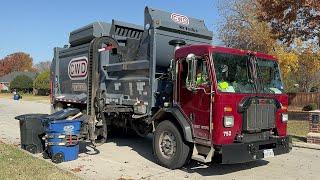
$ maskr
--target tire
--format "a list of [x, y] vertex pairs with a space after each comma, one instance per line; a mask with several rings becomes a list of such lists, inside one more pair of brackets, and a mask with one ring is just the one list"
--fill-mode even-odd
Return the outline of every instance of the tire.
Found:
[[[167, 120], [165, 120], [160, 123], [156, 128], [153, 139], [153, 150], [155, 158], [158, 164], [165, 167], [170, 169], [174, 169], [179, 168], [186, 164], [190, 159], [190, 152], [191, 150], [189, 146], [185, 143], [181, 134], [175, 125], [171, 122]], [[168, 146], [166, 145], [169, 144]], [[174, 147], [176, 148], [171, 148]]]
[[43, 158], [46, 159], [50, 159], [50, 157], [47, 151], [43, 151], [42, 154]]
[[27, 145], [26, 148], [27, 151], [33, 154], [36, 154], [37, 152], [37, 146], [35, 145]]
[[53, 155], [52, 159], [51, 159], [53, 163], [58, 164], [63, 162], [64, 160], [64, 154], [62, 153], [57, 153]]

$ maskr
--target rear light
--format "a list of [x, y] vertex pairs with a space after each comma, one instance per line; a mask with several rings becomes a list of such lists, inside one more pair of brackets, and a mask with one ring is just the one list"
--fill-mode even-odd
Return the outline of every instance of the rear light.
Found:
[[234, 117], [232, 116], [224, 116], [224, 127], [229, 128], [234, 126]]
[[281, 116], [282, 122], [287, 122], [288, 120], [288, 114], [283, 114], [281, 115], [282, 117]]

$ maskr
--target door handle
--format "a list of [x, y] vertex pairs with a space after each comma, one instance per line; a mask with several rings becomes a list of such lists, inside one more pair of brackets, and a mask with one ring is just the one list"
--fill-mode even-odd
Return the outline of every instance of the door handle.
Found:
[[189, 118], [192, 122], [194, 119], [194, 113], [190, 113]]

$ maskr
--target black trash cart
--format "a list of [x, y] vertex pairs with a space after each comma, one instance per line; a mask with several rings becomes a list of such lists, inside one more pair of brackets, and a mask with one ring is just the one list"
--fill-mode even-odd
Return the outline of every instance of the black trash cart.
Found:
[[20, 130], [21, 148], [26, 150], [32, 153], [39, 153], [43, 152], [45, 144], [44, 145], [44, 141], [42, 138], [45, 134], [41, 119], [48, 116], [48, 114], [26, 114], [15, 117], [15, 119], [19, 120], [20, 124]]

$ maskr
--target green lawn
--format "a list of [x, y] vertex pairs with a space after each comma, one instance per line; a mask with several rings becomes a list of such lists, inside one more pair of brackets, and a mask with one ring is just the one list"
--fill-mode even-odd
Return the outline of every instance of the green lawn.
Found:
[[309, 130], [309, 122], [307, 121], [295, 121], [291, 120], [293, 121], [288, 121], [288, 123], [287, 130], [289, 135], [291, 135], [293, 140], [296, 141], [301, 141], [306, 142], [306, 135], [308, 134]]
[[80, 179], [71, 173], [64, 171], [49, 163], [43, 160], [36, 158], [25, 152], [20, 150], [15, 147], [11, 145], [3, 144], [5, 143], [0, 142], [0, 179]]
[[[21, 94], [22, 98], [21, 100], [24, 101], [33, 101], [42, 102], [49, 103], [50, 99], [49, 100], [49, 96], [37, 96], [30, 94]], [[0, 98], [11, 98], [11, 99], [13, 98], [13, 94], [11, 93], [0, 93]]]

